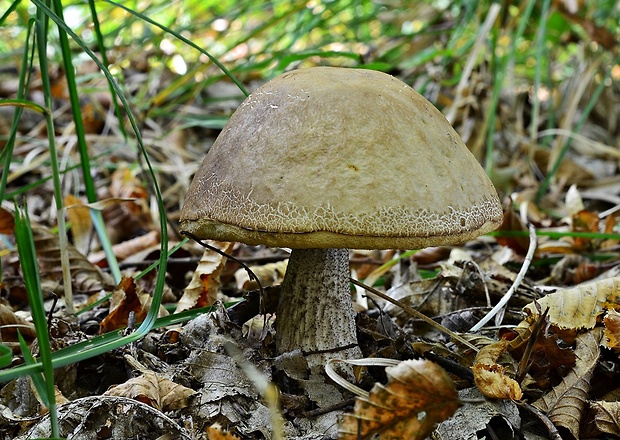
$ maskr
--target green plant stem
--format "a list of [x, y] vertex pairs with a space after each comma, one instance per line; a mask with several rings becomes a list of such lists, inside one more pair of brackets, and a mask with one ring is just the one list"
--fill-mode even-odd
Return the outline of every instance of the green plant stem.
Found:
[[[93, 179], [88, 148], [83, 120], [81, 114], [81, 108], [73, 65], [70, 45], [66, 32], [59, 26], [58, 31], [69, 95], [79, 152], [86, 197], [89, 204], [97, 201], [96, 187]], [[105, 227], [101, 211], [90, 209], [89, 211], [98, 236], [103, 249], [114, 280], [118, 284], [121, 279], [120, 269]], [[64, 21], [62, 4], [60, 0], [53, 0], [54, 9], [59, 19]], [[72, 296], [67, 297], [65, 291], [65, 301], [68, 311], [74, 312]]]
[[46, 125], [50, 155], [50, 161], [52, 169], [52, 177], [54, 197], [57, 214], [57, 220], [60, 256], [62, 271], [65, 302], [67, 313], [71, 315], [74, 313], [72, 297], [72, 282], [70, 268], [70, 262], [68, 250], [68, 241], [67, 232], [64, 214], [64, 207], [62, 189], [60, 178], [60, 170], [58, 162], [58, 155], [55, 142], [55, 131], [53, 121], [51, 116], [52, 102], [52, 94], [47, 61], [47, 40], [49, 25], [47, 16], [41, 8], [37, 8], [36, 18], [37, 22], [36, 30], [38, 57], [42, 85], [45, 105], [47, 109], [46, 120]]
[[[38, 392], [49, 410], [52, 436], [56, 438], [59, 437], [58, 413], [55, 396], [54, 373], [52, 364], [51, 349], [44, 306], [33, 235], [29, 217], [24, 207], [24, 212], [15, 204], [15, 232], [21, 266], [26, 286], [33, 321], [35, 326], [44, 380], [39, 376], [33, 376]], [[20, 335], [20, 343], [25, 358], [32, 366], [35, 362], [26, 343]]]
[[[167, 229], [166, 211], [158, 184], [141, 135], [134, 117], [130, 112], [129, 105], [123, 93], [106, 66], [102, 64], [89, 47], [45, 4], [40, 0], [32, 0], [33, 3], [67, 33], [99, 67], [113, 87], [127, 112], [127, 116], [136, 137], [140, 151], [144, 159], [153, 182], [153, 188], [157, 202], [160, 224], [161, 241], [159, 267], [151, 307], [144, 321], [133, 334], [120, 337], [118, 331], [75, 345], [76, 354], [73, 350], [68, 354], [61, 350], [53, 355], [53, 366], [56, 368], [96, 356], [140, 339], [146, 335], [153, 326], [157, 317], [161, 303], [166, 277], [168, 236]], [[23, 366], [0, 372], [0, 381], [4, 381], [40, 370], [42, 366], [38, 364], [34, 366]]]

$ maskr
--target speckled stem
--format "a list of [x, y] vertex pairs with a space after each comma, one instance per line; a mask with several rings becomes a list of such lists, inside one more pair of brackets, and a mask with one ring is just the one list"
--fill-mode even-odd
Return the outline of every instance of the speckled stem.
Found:
[[361, 357], [361, 353], [357, 344], [355, 316], [351, 301], [349, 277], [349, 254], [347, 249], [293, 249], [282, 286], [281, 295], [277, 311], [276, 330], [276, 344], [279, 354], [300, 348], [306, 356], [311, 367], [321, 363], [330, 358], [352, 358]]

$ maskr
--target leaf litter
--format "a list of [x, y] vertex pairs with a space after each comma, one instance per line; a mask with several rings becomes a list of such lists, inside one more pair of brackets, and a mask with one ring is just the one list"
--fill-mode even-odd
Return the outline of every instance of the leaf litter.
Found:
[[[505, 221], [498, 236], [482, 238], [457, 248], [435, 248], [401, 258], [399, 252], [351, 252], [352, 272], [409, 307], [416, 308], [467, 340], [476, 350], [454, 342], [436, 328], [360, 290], [358, 333], [364, 356], [400, 360], [399, 368], [356, 367], [357, 384], [369, 392], [369, 398], [359, 399], [322, 377], [309, 377], [301, 354], [276, 359], [273, 347], [273, 305], [278, 289], [266, 289], [262, 310], [256, 289], [236, 263], [188, 244], [170, 258], [167, 290], [169, 310], [185, 311], [212, 305], [214, 310], [178, 327], [156, 330], [138, 344], [58, 371], [58, 393], [69, 400], [61, 405], [61, 418], [83, 439], [92, 432], [79, 423], [87, 419], [100, 424], [99, 439], [134, 435], [125, 422], [130, 417], [152, 435], [162, 426], [179, 438], [276, 438], [269, 401], [223, 347], [232, 340], [268, 383], [277, 384], [284, 438], [350, 438], [418, 438], [458, 430], [461, 438], [477, 438], [511, 432], [512, 437], [551, 436], [559, 430], [564, 438], [620, 437], [618, 363], [619, 331], [617, 206], [620, 202], [620, 182], [617, 176], [619, 114], [618, 74], [612, 78], [577, 135], [571, 131], [587, 97], [593, 95], [601, 59], [585, 52], [573, 75], [548, 93], [534, 138], [526, 134], [532, 116], [533, 90], [515, 86], [502, 91], [497, 112], [494, 181], [505, 202]], [[148, 308], [154, 280], [148, 274], [137, 281], [129, 278], [158, 259], [153, 247], [159, 240], [152, 197], [133, 152], [105, 127], [119, 128], [97, 109], [110, 103], [99, 94], [84, 103], [94, 157], [106, 157], [98, 178], [102, 213], [125, 276], [117, 286], [112, 280], [79, 192], [65, 195], [71, 227], [70, 266], [79, 309], [115, 291], [115, 296], [72, 321], [54, 304], [56, 293], [63, 291], [51, 188], [41, 181], [48, 158], [37, 116], [20, 121], [19, 132], [31, 141], [19, 144], [9, 178], [9, 191], [37, 183], [26, 195], [34, 221], [35, 243], [50, 317], [50, 332], [58, 347], [140, 322]], [[145, 119], [143, 136], [150, 143], [173, 229], [184, 192], [217, 128], [184, 126], [182, 119]], [[437, 105], [453, 111], [455, 125], [480, 160], [484, 159], [485, 122], [492, 95], [491, 75], [483, 64], [475, 68], [456, 96], [431, 60], [420, 67], [399, 66], [397, 73], [407, 80], [422, 74]], [[3, 201], [0, 217], [2, 272], [0, 319], [2, 342], [15, 348], [14, 365], [22, 362], [15, 343], [17, 330], [37, 349], [15, 250], [11, 205]], [[6, 439], [47, 435], [49, 422], [27, 379], [6, 384], [0, 399], [3, 417], [0, 430]], [[265, 285], [280, 282], [287, 256], [279, 251], [223, 243], [221, 248], [255, 268]], [[489, 325], [474, 335], [468, 331], [510, 288], [528, 250], [529, 223], [541, 234], [533, 263], [508, 303], [501, 326]], [[148, 96], [147, 87], [164, 86], [175, 77], [167, 69], [164, 76], [141, 57], [132, 58], [125, 82], [140, 96]], [[571, 2], [554, 2], [558, 15], [581, 27], [586, 36], [606, 48], [618, 40], [593, 20], [567, 8]], [[239, 102], [235, 97], [225, 108], [190, 102], [180, 108], [179, 115], [229, 114]], [[538, 202], [535, 192], [570, 138], [572, 142], [549, 190]], [[127, 355], [136, 357], [148, 369], [136, 375]], [[411, 55], [424, 43], [416, 36], [405, 50]], [[544, 127], [552, 116], [559, 121], [556, 129]], [[67, 160], [80, 161], [66, 146]], [[246, 301], [227, 309], [222, 304], [235, 303], [245, 296]], [[159, 78], [149, 85], [144, 82], [145, 75]], [[519, 409], [531, 404], [539, 413]], [[484, 418], [471, 416], [484, 407]], [[163, 404], [169, 394], [179, 401]], [[382, 20], [402, 20], [386, 13]]]

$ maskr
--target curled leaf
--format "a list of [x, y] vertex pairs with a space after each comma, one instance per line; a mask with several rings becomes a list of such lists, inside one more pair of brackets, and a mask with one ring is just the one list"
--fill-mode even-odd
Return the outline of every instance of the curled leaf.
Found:
[[522, 392], [520, 386], [515, 380], [508, 376], [506, 368], [497, 362], [499, 358], [507, 352], [509, 342], [504, 340], [483, 347], [478, 354], [472, 368], [474, 375], [474, 381], [478, 389], [487, 397], [497, 399], [508, 399], [519, 400], [522, 396]]

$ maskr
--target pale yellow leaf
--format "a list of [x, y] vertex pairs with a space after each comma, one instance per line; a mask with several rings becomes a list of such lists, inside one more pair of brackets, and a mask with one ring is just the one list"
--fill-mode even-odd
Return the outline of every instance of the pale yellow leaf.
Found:
[[593, 418], [593, 422], [597, 430], [603, 433], [610, 434], [616, 437], [620, 437], [620, 402], [594, 401], [596, 402], [590, 402], [590, 408]]
[[[548, 320], [554, 326], [563, 330], [591, 329], [596, 325], [597, 319], [608, 307], [620, 305], [620, 276], [608, 279], [586, 283], [568, 289], [564, 289], [548, 295], [536, 301], [540, 304], [540, 310], [544, 311], [548, 307]], [[533, 302], [523, 308], [527, 314], [534, 318], [538, 316], [537, 307]]]
[[88, 254], [91, 238], [92, 222], [89, 209], [82, 204], [81, 200], [71, 194], [65, 196], [64, 203], [67, 208], [67, 215], [71, 225], [71, 232], [73, 244], [77, 251], [84, 255]]

